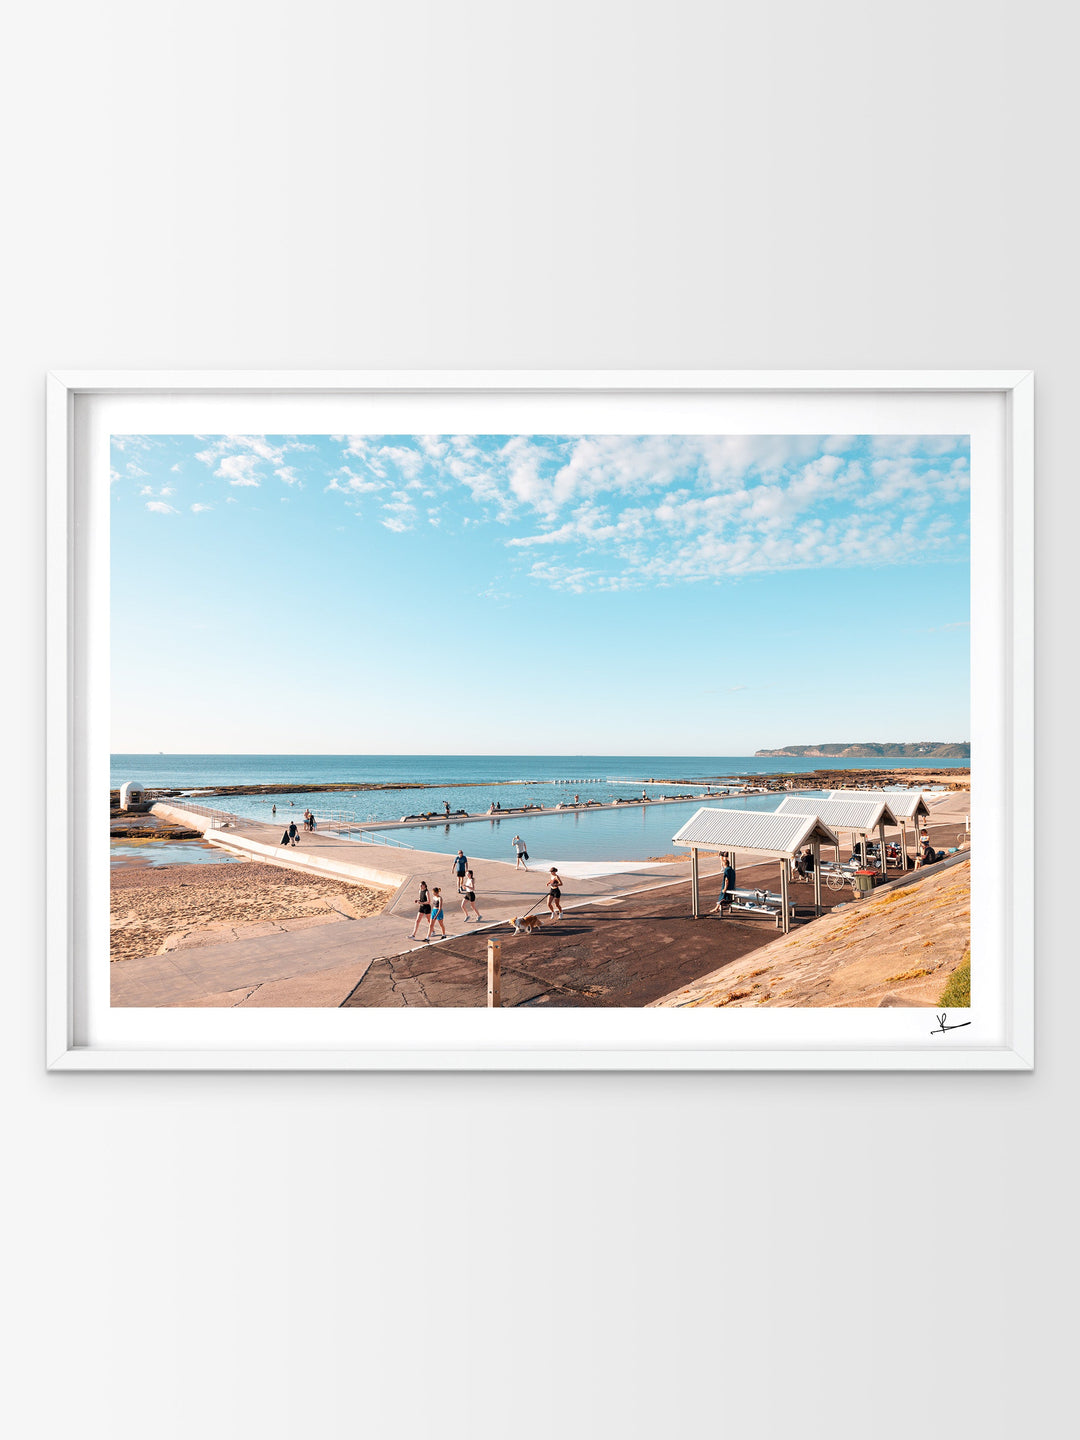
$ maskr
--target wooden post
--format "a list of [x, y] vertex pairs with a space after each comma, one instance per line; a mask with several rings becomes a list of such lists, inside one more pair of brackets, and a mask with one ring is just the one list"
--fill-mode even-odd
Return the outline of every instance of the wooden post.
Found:
[[883, 881], [887, 878], [887, 868], [886, 845], [884, 819], [879, 822], [878, 830], [880, 855], [881, 859], [881, 872]]
[[812, 849], [814, 865], [814, 889], [816, 914], [820, 918], [822, 912], [821, 895], [820, 845], [820, 840], [815, 839], [812, 843]]
[[488, 967], [488, 989], [487, 1002], [488, 1008], [501, 1008], [501, 941], [489, 938], [487, 945]]
[[789, 902], [789, 874], [790, 862], [782, 859], [780, 872], [782, 911], [782, 929], [786, 935], [790, 929]]
[[691, 851], [692, 909], [693, 919], [699, 918], [699, 872], [698, 851], [696, 847], [692, 847]]

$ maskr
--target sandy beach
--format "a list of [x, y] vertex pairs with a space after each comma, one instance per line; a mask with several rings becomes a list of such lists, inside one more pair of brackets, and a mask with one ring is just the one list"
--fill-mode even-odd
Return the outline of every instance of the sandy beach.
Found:
[[263, 863], [242, 861], [232, 864], [180, 864], [157, 868], [135, 864], [114, 868], [111, 879], [111, 957], [114, 962], [159, 954], [178, 948], [216, 944], [242, 938], [380, 914], [392, 892], [387, 890], [305, 875]]

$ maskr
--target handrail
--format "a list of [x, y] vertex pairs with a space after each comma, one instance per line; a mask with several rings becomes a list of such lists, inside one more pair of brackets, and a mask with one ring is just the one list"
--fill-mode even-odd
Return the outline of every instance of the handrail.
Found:
[[168, 796], [154, 796], [154, 792], [150, 792], [152, 804], [160, 803], [201, 817], [212, 822], [208, 828], [220, 829], [224, 828], [241, 829], [261, 822], [216, 808], [190, 802], [182, 797]]
[[331, 810], [316, 816], [317, 827], [325, 831], [337, 834], [343, 838], [352, 839], [352, 831], [360, 831], [357, 843], [376, 843], [400, 848], [415, 849], [409, 843], [388, 835], [384, 836], [377, 832], [365, 832], [363, 827], [376, 823], [369, 820], [360, 820], [344, 811]]

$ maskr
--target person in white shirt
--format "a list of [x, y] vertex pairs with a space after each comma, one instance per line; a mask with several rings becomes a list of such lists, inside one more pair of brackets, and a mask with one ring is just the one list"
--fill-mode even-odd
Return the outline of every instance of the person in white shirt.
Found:
[[515, 868], [527, 869], [527, 863], [528, 853], [524, 842], [519, 835], [516, 834], [512, 842], [516, 852], [517, 859]]
[[476, 898], [475, 881], [473, 871], [468, 869], [464, 878], [465, 884], [461, 906], [466, 922], [472, 918], [469, 913], [470, 907], [474, 913], [476, 921], [483, 920], [476, 904]]

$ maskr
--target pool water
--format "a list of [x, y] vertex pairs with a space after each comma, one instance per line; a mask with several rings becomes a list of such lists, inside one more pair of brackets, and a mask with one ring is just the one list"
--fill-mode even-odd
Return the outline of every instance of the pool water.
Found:
[[604, 780], [565, 785], [542, 781], [486, 786], [448, 786], [390, 791], [342, 792], [306, 792], [291, 794], [222, 796], [192, 795], [192, 800], [268, 824], [299, 818], [307, 807], [321, 820], [333, 818], [378, 822], [398, 821], [407, 814], [441, 813], [447, 800], [452, 811], [464, 810], [474, 814], [485, 812], [496, 799], [505, 807], [535, 803], [548, 806], [569, 802], [577, 792], [583, 801], [589, 799], [609, 804], [617, 797], [635, 799], [644, 787], [654, 797], [666, 792], [690, 792], [703, 786], [696, 784], [644, 783], [621, 780]]
[[[574, 811], [538, 816], [493, 817], [471, 822], [445, 822], [384, 832], [395, 839], [417, 849], [454, 854], [460, 847], [468, 857], [514, 861], [514, 835], [520, 835], [529, 850], [530, 865], [541, 860], [556, 863], [567, 861], [640, 861], [676, 853], [671, 837], [703, 806], [774, 812], [786, 796], [776, 793], [763, 796], [696, 799], [692, 801], [621, 807], [616, 810]], [[825, 792], [799, 792], [808, 802], [825, 797]]]

